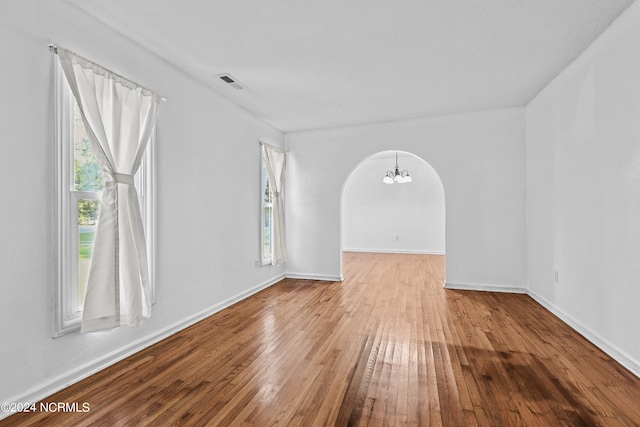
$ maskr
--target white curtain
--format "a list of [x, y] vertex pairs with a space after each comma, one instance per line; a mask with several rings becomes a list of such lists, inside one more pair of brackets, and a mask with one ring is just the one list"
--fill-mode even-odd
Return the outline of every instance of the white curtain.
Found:
[[104, 186], [101, 199], [100, 211], [85, 300], [81, 331], [86, 332], [109, 329], [120, 325], [137, 326], [151, 315], [151, 296], [144, 234], [141, 215], [133, 177], [139, 166], [153, 127], [157, 107], [161, 99], [158, 95], [104, 68], [65, 49], [59, 47], [57, 51], [65, 74], [78, 105], [95, 154], [103, 172]]
[[273, 197], [272, 201], [273, 207], [273, 222], [272, 226], [273, 240], [273, 255], [272, 264], [280, 264], [286, 262], [287, 258], [286, 249], [286, 240], [284, 214], [284, 206], [282, 197], [282, 193], [284, 185], [285, 165], [285, 153], [281, 150], [266, 143], [262, 143], [263, 148], [265, 155], [267, 170], [269, 177], [270, 186]]

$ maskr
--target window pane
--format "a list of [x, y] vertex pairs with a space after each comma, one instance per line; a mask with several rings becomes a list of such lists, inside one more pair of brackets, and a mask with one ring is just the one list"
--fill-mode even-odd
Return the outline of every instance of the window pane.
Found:
[[93, 252], [96, 229], [97, 221], [99, 210], [99, 200], [94, 200], [80, 199], [78, 202], [78, 302], [78, 306], [82, 307], [85, 296], [90, 264]]
[[73, 131], [74, 135], [74, 191], [101, 191], [103, 188], [103, 181], [102, 172], [98, 163], [94, 155], [93, 149], [88, 137], [76, 102], [74, 102], [74, 117], [73, 121], [74, 127]]
[[272, 207], [268, 207], [264, 207], [264, 218], [263, 241], [263, 258], [271, 257], [271, 215]]
[[268, 173], [265, 156], [264, 148], [262, 147], [261, 185], [262, 221], [263, 226], [261, 240], [262, 238], [262, 257], [263, 263], [267, 262], [271, 259], [272, 251], [272, 236], [271, 232], [272, 218], [272, 205], [271, 207], [272, 198]]
[[266, 166], [264, 164], [264, 159], [263, 157], [262, 179], [262, 191], [263, 203], [267, 203], [271, 202], [270, 188], [268, 174]]

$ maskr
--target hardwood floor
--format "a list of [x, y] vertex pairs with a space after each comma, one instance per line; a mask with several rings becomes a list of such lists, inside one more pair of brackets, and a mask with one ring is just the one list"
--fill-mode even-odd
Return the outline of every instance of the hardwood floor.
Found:
[[261, 426], [282, 425], [305, 426], [321, 425], [518, 426], [600, 425], [623, 426], [640, 425], [640, 380], [525, 295], [443, 290], [444, 256], [344, 253], [345, 282], [339, 283], [287, 279], [49, 398], [48, 402], [90, 403], [89, 413], [45, 413], [17, 414], [4, 420], [1, 425], [252, 425]]

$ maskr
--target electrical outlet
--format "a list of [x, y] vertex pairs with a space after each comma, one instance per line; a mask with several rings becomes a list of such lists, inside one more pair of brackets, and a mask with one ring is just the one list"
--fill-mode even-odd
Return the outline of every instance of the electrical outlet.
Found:
[[399, 241], [399, 236], [396, 236], [396, 241]]
[[260, 266], [260, 261], [257, 259], [255, 259], [255, 268], [259, 268]]
[[557, 270], [555, 271], [554, 272], [554, 283], [557, 284], [559, 283], [559, 274]]

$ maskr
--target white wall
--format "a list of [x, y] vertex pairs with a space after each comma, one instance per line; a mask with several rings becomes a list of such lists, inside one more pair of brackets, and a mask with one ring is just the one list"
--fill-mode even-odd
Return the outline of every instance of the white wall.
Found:
[[[183, 325], [283, 275], [284, 267], [253, 268], [259, 253], [259, 138], [282, 147], [283, 134], [231, 104], [215, 93], [68, 4], [49, 0], [3, 0], [0, 16], [0, 79], [3, 89], [0, 105], [0, 326], [0, 401], [29, 401], [39, 397]], [[159, 109], [157, 131], [158, 213], [156, 302], [151, 320], [137, 329], [121, 328], [103, 333], [83, 335], [76, 333], [52, 340], [52, 304], [54, 280], [53, 211], [53, 106], [52, 66], [55, 59], [46, 46], [51, 42], [67, 47], [157, 91], [169, 99]], [[234, 168], [243, 172], [239, 179], [229, 182], [223, 177]]]
[[[535, 98], [527, 107], [527, 151], [528, 283], [530, 294], [629, 368], [640, 375], [640, 233], [640, 3], [636, 2], [579, 58]], [[558, 271], [558, 284], [554, 283], [554, 271]]]
[[400, 170], [408, 170], [413, 181], [409, 183], [388, 185], [383, 183], [382, 179], [387, 171], [395, 168], [395, 151], [388, 151], [375, 154], [361, 162], [349, 176], [343, 188], [342, 203], [342, 249], [348, 251], [397, 252], [440, 254], [445, 255], [445, 203], [442, 182], [434, 169], [423, 160], [409, 153], [397, 153]]
[[436, 170], [443, 182], [446, 202], [446, 226], [447, 282], [449, 286], [522, 291], [526, 288], [525, 247], [525, 143], [524, 108], [507, 109], [346, 128], [293, 133], [285, 135], [289, 152], [287, 176], [288, 275], [340, 279], [341, 273], [340, 227], [342, 186], [350, 173], [364, 158], [380, 151], [393, 150], [410, 152], [425, 160]]

